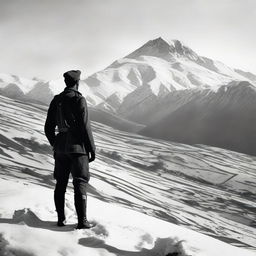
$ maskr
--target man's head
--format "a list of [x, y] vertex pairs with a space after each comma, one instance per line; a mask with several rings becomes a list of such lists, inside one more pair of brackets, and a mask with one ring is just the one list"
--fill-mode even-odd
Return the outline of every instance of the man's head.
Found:
[[76, 85], [78, 86], [79, 84], [80, 77], [81, 71], [79, 70], [72, 70], [65, 72], [63, 75], [65, 83], [67, 87], [72, 87]]

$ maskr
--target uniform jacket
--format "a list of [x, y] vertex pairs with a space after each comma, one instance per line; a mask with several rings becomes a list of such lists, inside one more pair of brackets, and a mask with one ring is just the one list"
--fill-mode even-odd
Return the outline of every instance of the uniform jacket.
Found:
[[[86, 101], [82, 94], [75, 89], [66, 87], [64, 91], [60, 94], [55, 96], [51, 102], [48, 111], [44, 129], [45, 129], [45, 133], [48, 140], [53, 147], [55, 152], [66, 153], [78, 153], [87, 154], [90, 152], [95, 152], [95, 146], [91, 128], [87, 105]], [[57, 105], [60, 100], [62, 101], [63, 111], [65, 114], [65, 118], [70, 126], [67, 132], [59, 132], [57, 135], [55, 131], [57, 124], [56, 116], [57, 114]]]

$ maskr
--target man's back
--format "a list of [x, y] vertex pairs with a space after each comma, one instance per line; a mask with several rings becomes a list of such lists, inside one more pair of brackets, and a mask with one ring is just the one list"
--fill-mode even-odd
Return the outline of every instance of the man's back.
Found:
[[[62, 93], [54, 97], [50, 105], [48, 112], [47, 119], [45, 125], [45, 132], [48, 139], [56, 152], [76, 153], [80, 153], [84, 154], [95, 151], [95, 146], [92, 134], [91, 129], [87, 106], [85, 98], [76, 90], [72, 88], [67, 87]], [[56, 137], [55, 130], [58, 125], [58, 121], [57, 114], [59, 103], [61, 105], [63, 116], [69, 127], [66, 131], [62, 132], [60, 131]]]
[[[90, 228], [91, 224], [87, 220], [86, 210], [87, 208], [87, 185], [90, 179], [89, 162], [95, 160], [95, 146], [92, 134], [86, 101], [84, 97], [78, 91], [80, 76], [81, 72], [78, 70], [72, 70], [64, 73], [65, 82], [67, 87], [65, 89], [61, 94], [55, 96], [51, 103], [47, 114], [47, 118], [45, 124], [45, 133], [54, 150], [55, 165], [54, 170], [54, 177], [56, 180], [56, 184], [54, 194], [54, 200], [56, 209], [58, 216], [57, 226], [65, 226], [65, 194], [70, 174], [71, 172], [73, 178], [75, 206], [77, 214], [78, 220], [77, 228]], [[57, 126], [58, 130], [57, 135], [55, 130]]]

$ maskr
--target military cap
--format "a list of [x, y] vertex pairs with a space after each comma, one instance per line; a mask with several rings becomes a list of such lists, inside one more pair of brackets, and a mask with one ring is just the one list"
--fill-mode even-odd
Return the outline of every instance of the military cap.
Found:
[[71, 70], [69, 71], [68, 71], [63, 74], [64, 78], [69, 79], [70, 81], [70, 79], [74, 81], [78, 81], [80, 80], [80, 76], [81, 72], [80, 70]]

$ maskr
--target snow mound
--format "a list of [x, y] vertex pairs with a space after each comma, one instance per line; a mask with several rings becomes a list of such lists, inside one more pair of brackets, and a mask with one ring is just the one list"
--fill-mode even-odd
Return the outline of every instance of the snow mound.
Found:
[[105, 243], [105, 241], [97, 238], [95, 237], [89, 237], [87, 238], [83, 238], [79, 240], [79, 244], [80, 244], [87, 247], [96, 248], [104, 248], [108, 250], [110, 252], [116, 255], [120, 255], [127, 256], [131, 255], [142, 256], [191, 256], [190, 252], [187, 250], [185, 244], [186, 242], [182, 240], [178, 242], [177, 238], [170, 238], [172, 237], [164, 238], [157, 238], [152, 249], [148, 249], [142, 248], [142, 250], [137, 252], [127, 251], [118, 249]]
[[29, 208], [25, 208], [20, 210], [15, 210], [14, 214], [13, 215], [13, 219], [14, 223], [27, 224], [25, 225], [32, 226], [30, 225], [34, 226], [37, 225], [41, 223], [41, 221]]

